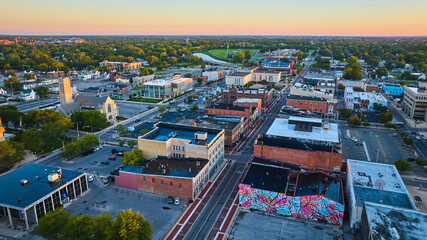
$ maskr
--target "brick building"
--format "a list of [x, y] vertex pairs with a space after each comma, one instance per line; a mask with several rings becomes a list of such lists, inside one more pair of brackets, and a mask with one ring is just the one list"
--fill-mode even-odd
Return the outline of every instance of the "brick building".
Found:
[[160, 156], [148, 162], [147, 161], [145, 167], [138, 167], [129, 165], [124, 167], [115, 178], [115, 182], [116, 186], [168, 196], [178, 197], [184, 199], [194, 199], [203, 188], [209, 179], [209, 165], [207, 159], [191, 158], [172, 158]]
[[260, 99], [245, 99], [241, 98], [243, 99], [237, 99], [234, 103], [233, 101], [233, 106], [246, 107], [246, 108], [250, 107], [254, 108], [258, 108], [258, 111], [261, 112], [262, 104], [262, 100]]
[[232, 104], [238, 99], [244, 98], [245, 99], [261, 99], [262, 101], [262, 107], [264, 108], [270, 104], [272, 100], [273, 94], [273, 89], [248, 89], [232, 87], [230, 87], [226, 89], [222, 89], [221, 94], [221, 102], [227, 104]]
[[299, 109], [312, 112], [316, 114], [322, 118], [331, 118], [335, 119], [337, 114], [337, 99], [330, 99], [315, 97], [308, 96], [290, 95], [287, 99], [287, 106], [291, 106], [295, 109]]
[[50, 79], [61, 78], [65, 76], [65, 73], [62, 71], [50, 71], [52, 72], [47, 72], [46, 74], [46, 78]]
[[294, 140], [286, 139], [279, 137], [262, 136], [257, 138], [254, 145], [254, 156], [267, 158], [271, 159], [275, 159], [279, 161], [299, 165], [305, 168], [316, 170], [329, 170], [340, 171], [342, 165], [343, 155], [331, 146], [325, 146], [308, 143], [304, 143]]
[[259, 114], [259, 110], [258, 108], [248, 107], [243, 107], [235, 106], [228, 104], [216, 104], [207, 109], [205, 113], [209, 115], [222, 116], [230, 116], [243, 117], [247, 118], [249, 123], [252, 123], [257, 118]]

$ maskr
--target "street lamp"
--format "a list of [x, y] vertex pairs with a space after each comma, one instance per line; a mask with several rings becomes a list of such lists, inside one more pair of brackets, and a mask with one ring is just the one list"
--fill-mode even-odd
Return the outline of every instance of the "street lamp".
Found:
[[63, 140], [59, 138], [58, 139], [62, 141], [63, 145], [63, 151], [65, 151], [65, 145], [64, 140]]
[[78, 124], [82, 122], [80, 122], [75, 123], [77, 124], [76, 131], [77, 129], [77, 136], [79, 139], [79, 133]]

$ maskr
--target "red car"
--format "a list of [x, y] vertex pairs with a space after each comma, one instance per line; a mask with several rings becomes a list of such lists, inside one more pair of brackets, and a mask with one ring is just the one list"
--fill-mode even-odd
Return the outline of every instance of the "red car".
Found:
[[114, 156], [110, 157], [109, 156], [108, 160], [116, 160], [116, 157]]

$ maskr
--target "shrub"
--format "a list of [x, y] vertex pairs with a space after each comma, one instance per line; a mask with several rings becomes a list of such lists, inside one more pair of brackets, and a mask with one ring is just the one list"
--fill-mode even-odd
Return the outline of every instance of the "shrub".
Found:
[[392, 128], [396, 129], [397, 127], [397, 125], [395, 124], [390, 123], [392, 122], [387, 122], [383, 125], [387, 128]]
[[365, 126], [370, 126], [370, 122], [366, 120], [363, 122], [364, 127]]
[[398, 171], [411, 171], [412, 169], [411, 164], [405, 160], [401, 159], [397, 161], [394, 164], [396, 167]]
[[423, 158], [419, 157], [416, 159], [416, 164], [422, 167], [426, 165], [427, 165], [426, 159], [425, 161]]
[[408, 145], [412, 145], [413, 143], [413, 139], [408, 137], [405, 137], [403, 140], [404, 143]]
[[360, 126], [362, 121], [361, 120], [358, 116], [354, 115], [355, 116], [351, 116], [347, 119], [347, 123], [351, 126]]

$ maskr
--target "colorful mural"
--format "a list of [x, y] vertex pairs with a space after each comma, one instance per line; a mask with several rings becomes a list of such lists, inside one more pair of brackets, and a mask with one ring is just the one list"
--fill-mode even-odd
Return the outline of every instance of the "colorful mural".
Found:
[[287, 196], [286, 194], [251, 188], [251, 185], [239, 184], [239, 202], [242, 207], [276, 213], [282, 215], [315, 220], [332, 224], [341, 225], [343, 221], [344, 211], [344, 206], [341, 204], [328, 199], [320, 195], [306, 196], [297, 196], [299, 197]]

